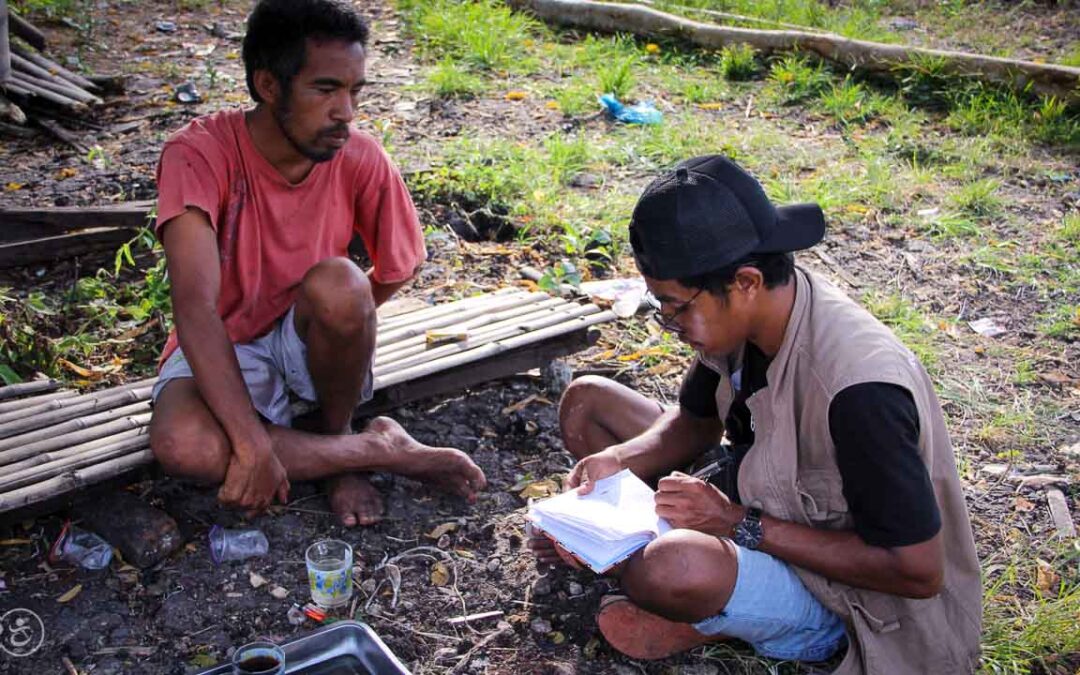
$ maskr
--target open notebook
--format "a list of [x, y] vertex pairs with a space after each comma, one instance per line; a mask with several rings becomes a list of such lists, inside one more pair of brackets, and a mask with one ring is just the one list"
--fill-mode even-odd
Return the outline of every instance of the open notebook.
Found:
[[597, 482], [593, 492], [581, 497], [574, 490], [531, 505], [527, 517], [536, 528], [544, 531], [577, 556], [595, 572], [602, 573], [672, 528], [667, 522], [655, 514], [654, 491], [628, 469]]

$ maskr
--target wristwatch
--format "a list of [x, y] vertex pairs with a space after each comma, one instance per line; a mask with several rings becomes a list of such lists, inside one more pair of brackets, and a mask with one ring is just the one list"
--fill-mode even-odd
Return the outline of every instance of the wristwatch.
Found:
[[763, 529], [761, 521], [762, 509], [756, 506], [749, 506], [743, 519], [735, 525], [732, 540], [738, 545], [748, 549], [755, 550], [759, 547], [763, 539]]

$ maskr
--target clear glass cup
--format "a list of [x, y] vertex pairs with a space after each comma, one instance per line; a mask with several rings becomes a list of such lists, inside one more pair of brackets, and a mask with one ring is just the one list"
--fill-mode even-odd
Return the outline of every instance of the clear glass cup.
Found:
[[348, 603], [352, 594], [352, 576], [353, 554], [352, 547], [344, 541], [336, 540], [321, 540], [308, 547], [305, 556], [312, 599], [317, 605], [328, 608], [339, 607]]
[[264, 641], [256, 641], [239, 647], [235, 652], [232, 658], [232, 671], [234, 675], [283, 675], [286, 671], [285, 655], [283, 650], [273, 643]]

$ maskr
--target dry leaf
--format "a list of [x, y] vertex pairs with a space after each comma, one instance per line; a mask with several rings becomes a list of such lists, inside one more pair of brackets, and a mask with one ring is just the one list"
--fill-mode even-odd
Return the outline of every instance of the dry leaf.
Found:
[[10, 182], [6, 184], [6, 191], [17, 191], [23, 188], [26, 184], [15, 182]]
[[536, 481], [526, 486], [518, 495], [524, 499], [538, 499], [550, 497], [559, 493], [560, 489], [559, 485], [553, 480], [549, 478]]
[[444, 535], [457, 529], [457, 523], [453, 522], [447, 522], [436, 527], [425, 535], [427, 537], [434, 540], [438, 539]]
[[56, 177], [58, 180], [62, 180], [76, 176], [78, 172], [75, 168], [71, 167], [66, 167], [56, 172]]
[[434, 586], [444, 586], [449, 582], [450, 574], [446, 565], [440, 561], [433, 564], [431, 574], [431, 581]]
[[1014, 501], [1015, 509], [1020, 512], [1030, 512], [1037, 508], [1035, 504], [1022, 496], [1017, 496]]
[[82, 584], [78, 584], [57, 598], [57, 603], [66, 603], [70, 601], [76, 597], [82, 590]]
[[523, 100], [527, 97], [527, 93], [523, 91], [517, 90], [507, 92], [505, 99], [511, 101], [518, 101]]
[[1056, 597], [1060, 586], [1060, 577], [1049, 563], [1041, 559], [1037, 559], [1036, 581], [1036, 585], [1043, 596]]
[[561, 644], [566, 641], [565, 635], [559, 631], [555, 631], [547, 635], [553, 644], [557, 645]]

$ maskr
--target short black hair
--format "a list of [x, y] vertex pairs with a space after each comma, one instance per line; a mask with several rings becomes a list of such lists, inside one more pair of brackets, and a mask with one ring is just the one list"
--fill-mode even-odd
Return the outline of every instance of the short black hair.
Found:
[[795, 268], [794, 257], [789, 251], [780, 253], [761, 253], [749, 255], [730, 265], [703, 274], [677, 279], [678, 283], [686, 288], [703, 289], [721, 298], [727, 298], [727, 289], [734, 281], [739, 267], [756, 267], [762, 274], [765, 287], [770, 289], [787, 284], [793, 277]]
[[254, 74], [258, 69], [270, 70], [286, 93], [292, 80], [304, 66], [307, 42], [309, 38], [358, 42], [366, 46], [369, 33], [367, 22], [352, 5], [343, 0], [260, 0], [249, 15], [242, 50], [249, 93], [258, 104], [262, 102], [254, 84]]

